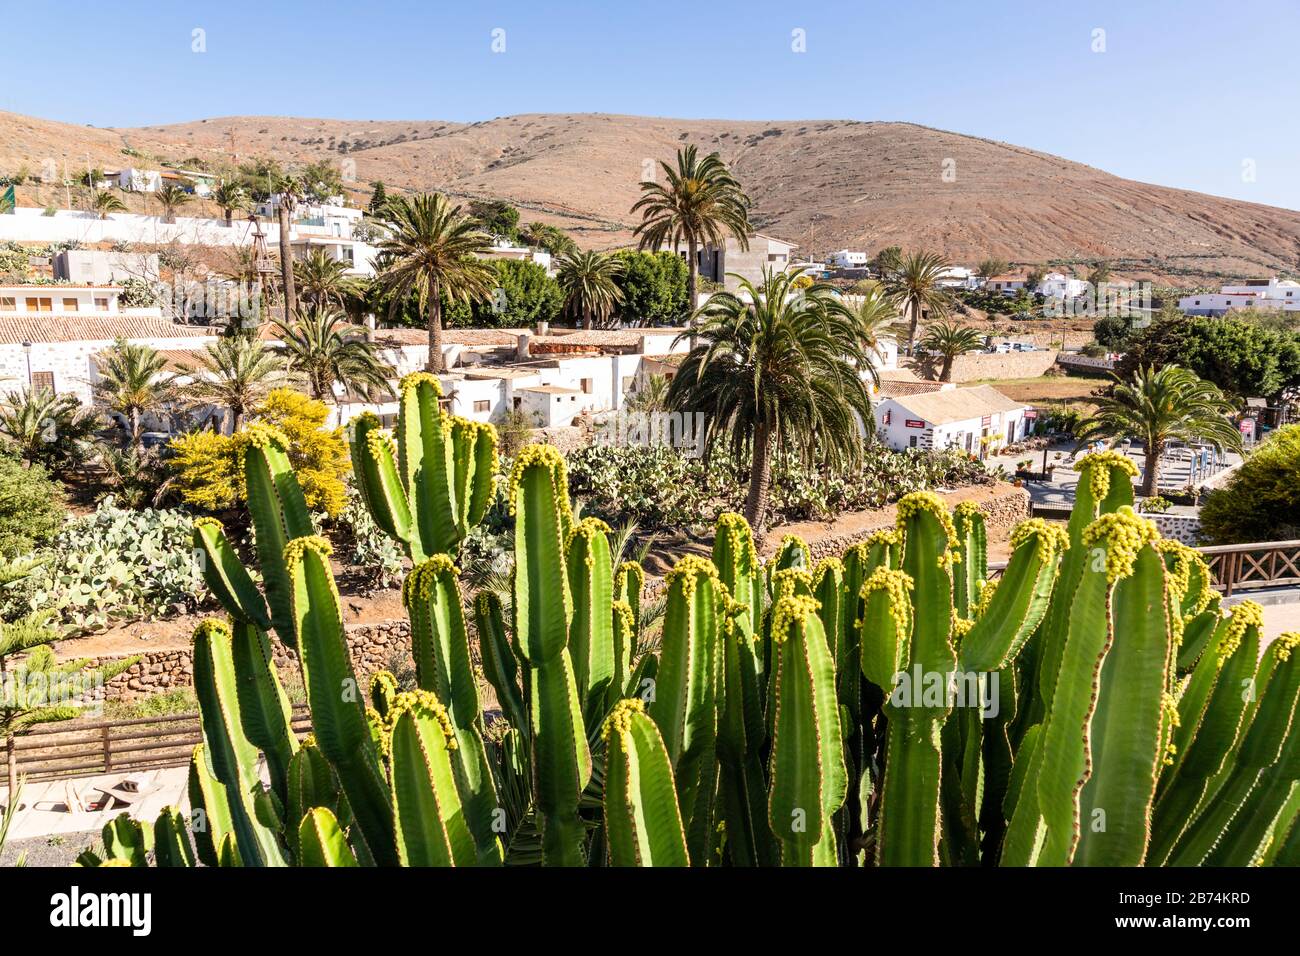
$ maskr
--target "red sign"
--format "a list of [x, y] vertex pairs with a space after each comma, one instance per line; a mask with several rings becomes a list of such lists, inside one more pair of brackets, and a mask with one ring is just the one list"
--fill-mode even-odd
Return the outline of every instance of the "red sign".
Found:
[[925, 428], [925, 422], [922, 420], [915, 420], [909, 419], [905, 421], [905, 426], [909, 428], [914, 428], [921, 429]]
[[1023, 417], [1026, 419], [1036, 419], [1038, 414], [1037, 409], [1026, 409]]
[[992, 415], [984, 415], [981, 420], [981, 426], [990, 426], [992, 423]]

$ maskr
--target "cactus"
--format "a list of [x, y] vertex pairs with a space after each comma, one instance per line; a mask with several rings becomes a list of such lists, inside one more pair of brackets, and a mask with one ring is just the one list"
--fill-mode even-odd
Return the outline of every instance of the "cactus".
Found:
[[385, 434], [374, 414], [363, 414], [354, 424], [350, 447], [358, 488], [378, 527], [402, 545], [416, 564], [436, 554], [456, 554], [468, 531], [482, 520], [490, 500], [498, 457], [496, 432], [492, 425], [451, 416], [440, 408], [441, 388], [435, 376], [422, 372], [405, 376], [400, 383], [399, 415], [394, 437]]
[[[204, 622], [195, 634], [195, 679], [205, 737], [190, 763], [190, 821], [167, 808], [152, 825], [117, 819], [105, 833], [106, 859], [83, 853], [81, 865], [240, 866], [498, 865], [1263, 865], [1300, 861], [1300, 727], [1300, 635], [1283, 635], [1259, 659], [1261, 611], [1248, 601], [1223, 612], [1202, 559], [1132, 512], [1131, 464], [1109, 452], [1082, 459], [1076, 507], [1065, 530], [1032, 518], [1011, 532], [1011, 556], [999, 580], [989, 581], [983, 516], [969, 504], [950, 511], [924, 491], [900, 500], [896, 525], [812, 566], [808, 545], [788, 535], [772, 560], [761, 566], [743, 518], [720, 517], [711, 560], [687, 555], [662, 581], [666, 609], [657, 654], [645, 653], [639, 620], [644, 573], [631, 562], [614, 568], [604, 524], [573, 518], [562, 457], [545, 445], [520, 452], [508, 482], [515, 557], [509, 612], [494, 591], [471, 600], [483, 671], [502, 708], [495, 724], [485, 723], [453, 551], [483, 500], [476, 490], [491, 463], [486, 443], [437, 410], [435, 381], [418, 375], [405, 384], [398, 444], [363, 421], [353, 450], [377, 523], [408, 545], [415, 564], [403, 587], [419, 690], [403, 692], [386, 672], [360, 688], [347, 650], [327, 546], [299, 519], [295, 481], [275, 436], [265, 432], [245, 449], [265, 597], [213, 521], [195, 527], [209, 581], [231, 620]], [[299, 744], [272, 658], [269, 631], [296, 648], [314, 731]], [[292, 528], [294, 533], [268, 567], [264, 554]], [[270, 786], [256, 772], [265, 757]]]

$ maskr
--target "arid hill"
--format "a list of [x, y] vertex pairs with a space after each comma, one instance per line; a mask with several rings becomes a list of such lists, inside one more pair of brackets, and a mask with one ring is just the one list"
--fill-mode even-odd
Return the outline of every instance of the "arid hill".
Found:
[[1118, 274], [1200, 285], [1225, 276], [1259, 276], [1300, 269], [1300, 212], [1125, 180], [1079, 163], [1008, 144], [901, 123], [835, 121], [757, 122], [686, 120], [595, 114], [534, 114], [463, 124], [429, 121], [360, 121], [259, 117], [216, 118], [172, 125], [110, 130], [77, 126], [0, 112], [0, 171], [37, 170], [46, 156], [79, 172], [88, 163], [107, 165], [198, 159], [219, 164], [237, 157], [272, 156], [288, 164], [329, 157], [354, 164], [358, 200], [368, 197], [370, 181], [382, 180], [391, 190], [439, 189], [462, 198], [502, 198], [521, 206], [523, 218], [556, 224], [572, 232], [581, 244], [604, 248], [629, 243], [634, 219], [628, 214], [644, 172], [686, 142], [722, 153], [753, 199], [756, 226], [816, 254], [847, 246], [872, 251], [891, 244], [940, 250], [954, 261], [972, 264], [990, 254], [1021, 262], [1110, 260]]

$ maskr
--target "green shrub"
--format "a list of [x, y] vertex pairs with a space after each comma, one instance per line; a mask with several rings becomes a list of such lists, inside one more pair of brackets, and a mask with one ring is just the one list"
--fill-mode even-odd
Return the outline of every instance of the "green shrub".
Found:
[[1204, 500], [1200, 516], [1202, 534], [1213, 544], [1300, 539], [1300, 425], [1289, 425], [1278, 430], [1251, 454], [1228, 480], [1225, 487], [1210, 492]]
[[335, 525], [335, 539], [340, 548], [340, 556], [359, 571], [364, 584], [372, 588], [390, 588], [399, 585], [403, 574], [402, 551], [394, 541], [379, 530], [355, 487], [350, 484], [346, 504]]
[[177, 604], [191, 609], [201, 604], [207, 593], [200, 566], [192, 551], [193, 519], [183, 511], [146, 509], [134, 512], [119, 507], [111, 495], [102, 501], [94, 513], [67, 523], [48, 548], [37, 553], [49, 559], [24, 582], [23, 593], [10, 599], [25, 598], [34, 609], [52, 609], [63, 623], [82, 631], [105, 627], [114, 619], [164, 616]]
[[9, 558], [27, 552], [49, 540], [58, 530], [66, 517], [61, 487], [50, 479], [46, 470], [37, 464], [25, 469], [16, 458], [0, 453], [0, 557]]

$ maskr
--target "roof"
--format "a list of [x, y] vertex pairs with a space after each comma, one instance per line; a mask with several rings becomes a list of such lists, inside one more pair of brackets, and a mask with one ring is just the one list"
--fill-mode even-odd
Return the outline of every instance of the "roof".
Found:
[[0, 345], [18, 345], [26, 343], [110, 342], [117, 338], [134, 339], [213, 338], [211, 330], [177, 324], [157, 316], [117, 315], [98, 317], [68, 313], [58, 316], [58, 321], [53, 321], [50, 313], [30, 313], [18, 315], [0, 315]]
[[114, 291], [121, 292], [123, 287], [112, 283], [104, 285], [81, 284], [41, 283], [15, 283], [11, 284], [0, 284], [0, 291], [19, 290], [38, 290], [50, 292], [69, 291]]
[[978, 418], [991, 414], [1014, 411], [1026, 408], [1025, 404], [1012, 400], [991, 386], [983, 385], [937, 391], [922, 394], [893, 396], [889, 399], [906, 411], [933, 425], [939, 425]]
[[686, 330], [668, 327], [661, 328], [621, 329], [557, 332], [543, 336], [533, 336], [529, 348], [536, 353], [584, 351], [601, 351], [622, 352], [639, 349], [647, 336], [659, 336], [674, 337]]
[[549, 394], [584, 394], [578, 389], [552, 385], [521, 386], [518, 391], [525, 391]]
[[460, 369], [465, 378], [481, 380], [503, 380], [533, 377], [539, 374], [539, 369], [535, 367], [508, 367], [468, 366]]
[[[515, 347], [519, 335], [529, 331], [525, 329], [443, 329], [443, 341], [445, 345], [455, 345], [481, 347]], [[418, 345], [428, 345], [428, 329], [403, 328], [377, 329], [374, 333], [375, 340], [383, 344]]]
[[1026, 282], [1028, 277], [1023, 274], [1000, 274], [986, 278], [988, 282], [1012, 282], [1016, 281], [1021, 282]]
[[887, 398], [894, 398], [928, 393], [952, 389], [945, 389], [945, 383], [918, 380], [912, 381], [901, 379], [889, 379], [882, 376], [878, 390], [880, 394]]

